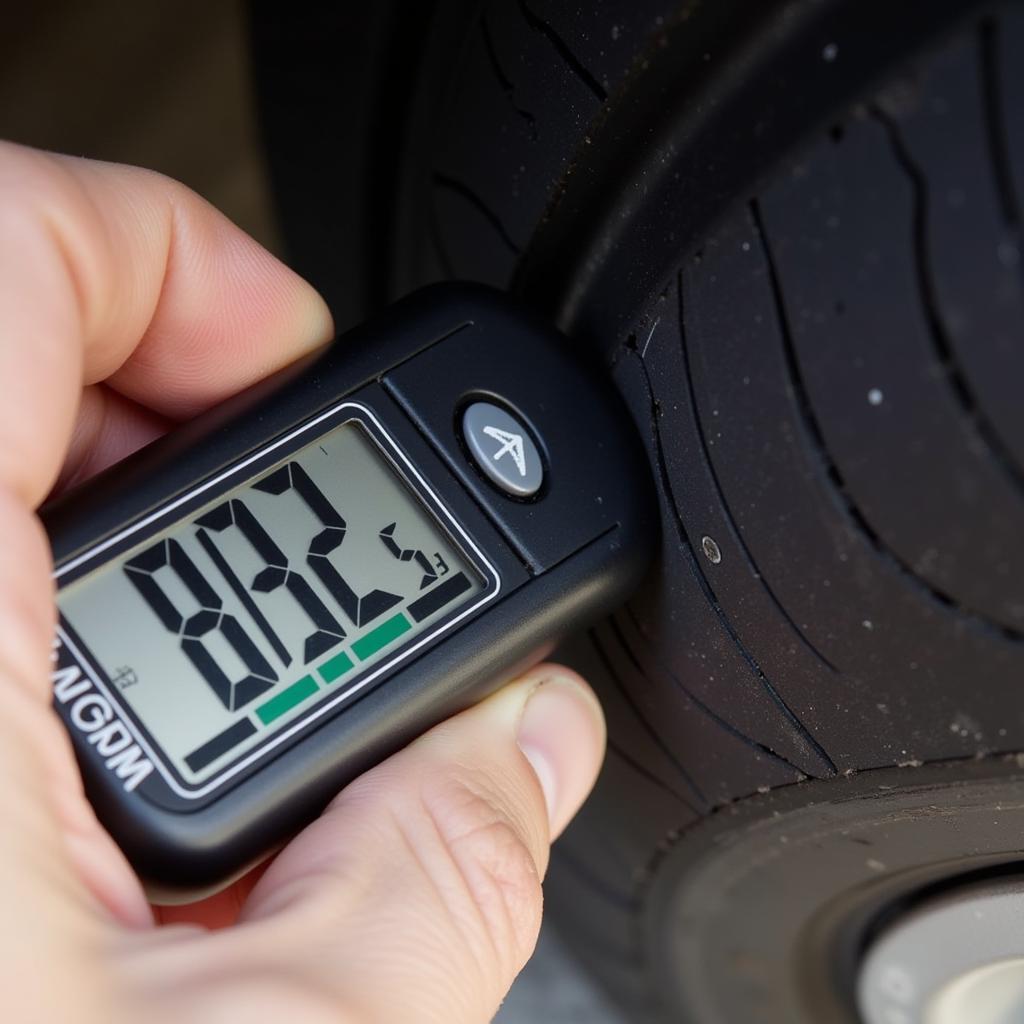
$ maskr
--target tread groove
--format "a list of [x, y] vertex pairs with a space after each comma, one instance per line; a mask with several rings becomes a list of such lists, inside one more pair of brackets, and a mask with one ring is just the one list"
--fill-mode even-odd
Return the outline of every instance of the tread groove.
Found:
[[[715, 711], [700, 698], [669, 668], [659, 658], [651, 657], [660, 672], [673, 682], [697, 708], [725, 732], [764, 756], [782, 763], [800, 776], [807, 775], [804, 770], [791, 762], [788, 758], [746, 734]], [[618, 623], [612, 618], [610, 625], [623, 649], [645, 677], [649, 675], [641, 665], [639, 659]], [[636, 632], [646, 641], [650, 643], [651, 638], [627, 603], [623, 609]]]
[[930, 252], [929, 221], [929, 188], [924, 173], [912, 155], [896, 121], [876, 104], [869, 108], [872, 115], [884, 128], [897, 164], [906, 176], [912, 192], [912, 250], [920, 300], [935, 353], [965, 418], [979, 439], [988, 449], [994, 461], [1020, 493], [1024, 497], [1024, 475], [996, 429], [986, 415], [955, 352], [943, 318], [935, 285]]
[[656, 745], [674, 766], [701, 807], [696, 807], [690, 799], [681, 798], [683, 803], [696, 814], [711, 805], [693, 778], [680, 761], [675, 753], [659, 735], [634, 701], [628, 687], [624, 683], [611, 660], [607, 650], [595, 631], [591, 629], [588, 634], [596, 654], [625, 701], [633, 712], [637, 719]]
[[657, 470], [665, 495], [672, 507], [672, 518], [694, 577], [710, 607], [714, 610], [720, 624], [736, 648], [782, 713], [817, 754], [832, 773], [838, 772], [836, 766], [829, 755], [792, 711], [769, 680], [752, 654], [743, 642], [718, 600], [698, 561], [679, 511], [667, 465], [663, 441], [658, 420], [659, 415], [652, 382], [645, 363], [635, 347], [627, 345], [623, 352], [634, 356], [640, 367], [649, 400], [651, 428], [654, 440]]
[[1024, 633], [994, 621], [965, 606], [915, 573], [912, 568], [884, 543], [852, 498], [837, 467], [829, 454], [823, 433], [810, 400], [796, 353], [778, 271], [768, 238], [758, 200], [750, 200], [749, 206], [759, 242], [766, 262], [786, 365], [799, 422], [837, 503], [851, 523], [878, 557], [907, 582], [944, 610], [959, 615], [974, 628], [1015, 644], [1024, 643]]
[[998, 23], [993, 19], [984, 19], [979, 26], [979, 62], [980, 66], [984, 122], [996, 187], [1004, 218], [1009, 226], [1019, 232], [1022, 222], [1020, 198], [1016, 191], [1007, 133], [1006, 109], [1001, 84], [1000, 31]]
[[480, 19], [480, 28], [490, 67], [503, 93], [514, 110], [524, 121], [528, 127], [531, 139], [536, 142], [539, 137], [537, 119], [534, 114], [519, 105], [515, 97], [516, 88], [514, 84], [505, 72], [498, 56], [493, 36], [485, 13]]
[[681, 271], [677, 276], [679, 315], [680, 346], [689, 400], [692, 407], [702, 454], [719, 499], [719, 504], [737, 543], [761, 586], [778, 612], [805, 648], [826, 668], [834, 674], [840, 670], [814, 644], [798, 626], [777, 596], [759, 567], [743, 536], [741, 529], [734, 518], [712, 459], [703, 421], [700, 413], [692, 375], [688, 336], [685, 324], [685, 309], [683, 275]]
[[510, 252], [518, 258], [521, 254], [521, 249], [511, 237], [502, 221], [498, 216], [476, 192], [465, 183], [441, 172], [435, 171], [433, 177], [435, 186], [454, 192], [470, 204], [489, 222]]
[[518, 5], [521, 12], [528, 25], [547, 39], [559, 54], [567, 66], [601, 103], [605, 102], [608, 96], [607, 91], [576, 56], [568, 45], [548, 21], [532, 10], [525, 0], [519, 0]]
[[610, 738], [607, 743], [608, 750], [622, 761], [630, 768], [653, 785], [662, 790], [688, 807], [692, 807], [690, 802], [675, 789], [637, 761], [629, 752], [614, 740]]

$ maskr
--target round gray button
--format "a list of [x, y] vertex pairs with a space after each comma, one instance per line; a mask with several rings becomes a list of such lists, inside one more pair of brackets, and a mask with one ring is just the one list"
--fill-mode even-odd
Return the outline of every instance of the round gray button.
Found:
[[463, 435], [474, 461], [490, 480], [509, 495], [522, 498], [531, 497], [537, 493], [543, 483], [543, 468], [539, 452], [524, 424], [506, 410], [490, 403], [481, 401], [472, 404], [464, 412], [462, 422]]

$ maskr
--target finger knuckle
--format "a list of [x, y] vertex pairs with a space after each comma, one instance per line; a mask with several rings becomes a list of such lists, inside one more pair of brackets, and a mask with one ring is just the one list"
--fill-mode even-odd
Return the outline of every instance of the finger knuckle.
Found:
[[81, 179], [70, 171], [65, 160], [52, 154], [9, 144], [0, 151], [0, 222], [6, 239], [17, 239], [19, 245], [38, 256], [33, 270], [37, 276], [52, 275], [55, 304], [59, 295], [67, 295], [68, 302], [83, 325], [93, 326], [101, 312], [114, 301], [115, 290], [111, 275], [104, 273], [113, 260], [111, 238], [88, 190]]
[[475, 913], [467, 918], [472, 932], [478, 921], [504, 970], [517, 970], [531, 953], [539, 928], [542, 901], [539, 870], [521, 827], [486, 787], [469, 781], [446, 780], [424, 791], [424, 802], [463, 885], [461, 889], [469, 900]]

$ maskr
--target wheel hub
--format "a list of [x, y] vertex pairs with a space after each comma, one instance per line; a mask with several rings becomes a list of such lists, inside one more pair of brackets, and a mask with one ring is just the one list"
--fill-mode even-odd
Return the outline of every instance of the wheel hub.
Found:
[[1024, 1021], [1024, 880], [1002, 881], [965, 886], [930, 900], [894, 921], [872, 944], [863, 963], [858, 984], [858, 1002], [865, 1024], [997, 1024]]

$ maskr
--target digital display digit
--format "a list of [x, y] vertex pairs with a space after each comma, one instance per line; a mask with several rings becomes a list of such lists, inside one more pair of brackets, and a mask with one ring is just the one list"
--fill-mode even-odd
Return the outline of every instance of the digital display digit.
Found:
[[123, 702], [186, 785], [202, 784], [290, 724], [472, 599], [486, 588], [485, 580], [437, 518], [412, 491], [359, 421], [348, 421], [62, 589], [57, 598], [61, 614]]

